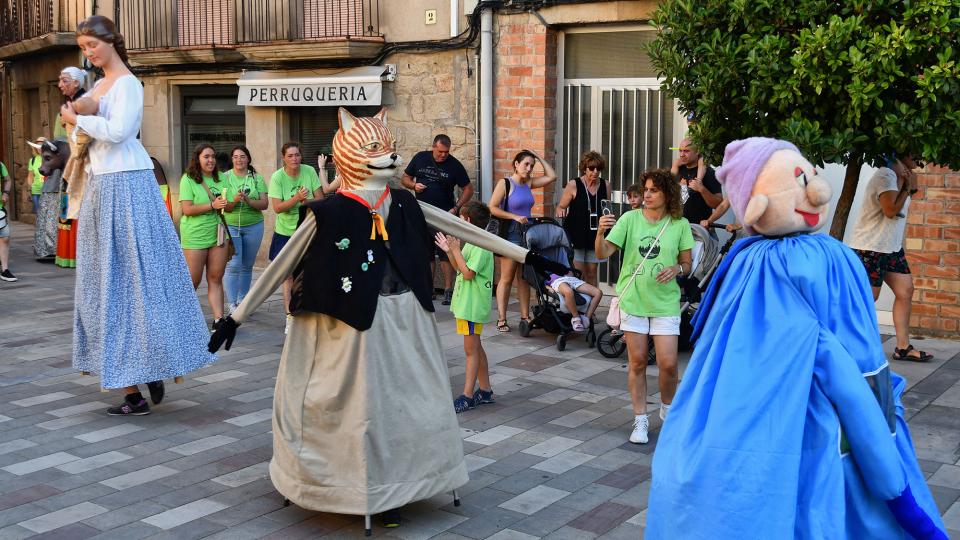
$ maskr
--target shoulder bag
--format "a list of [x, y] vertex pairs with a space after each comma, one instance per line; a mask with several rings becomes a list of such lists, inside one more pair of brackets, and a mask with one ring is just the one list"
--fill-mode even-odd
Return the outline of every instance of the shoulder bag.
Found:
[[[657, 244], [666, 228], [672, 220], [672, 218], [666, 220], [652, 244], [650, 249], [648, 249], [641, 262], [634, 271], [630, 278], [623, 288], [623, 294], [626, 294], [629, 290], [653, 249]], [[606, 322], [612, 328], [619, 328], [621, 324], [621, 311], [619, 307], [620, 296], [616, 296], [611, 299], [610, 306], [607, 316]]]
[[[225, 244], [227, 248], [227, 263], [231, 260], [236, 253], [236, 249], [231, 236], [222, 210], [218, 211], [214, 210], [215, 214], [219, 217], [219, 221], [217, 224], [217, 247], [223, 247]], [[215, 198], [205, 181], [201, 181], [201, 185], [203, 186], [207, 193], [211, 203]]]

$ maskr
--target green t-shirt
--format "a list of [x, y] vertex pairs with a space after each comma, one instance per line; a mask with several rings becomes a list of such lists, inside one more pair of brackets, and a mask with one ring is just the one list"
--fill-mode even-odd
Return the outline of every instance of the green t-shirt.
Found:
[[[7, 178], [8, 174], [7, 170], [4, 164], [0, 161], [0, 191], [5, 188], [7, 183], [5, 179]], [[5, 208], [3, 203], [2, 198], [0, 198], [0, 209]]]
[[[207, 212], [199, 215], [191, 216], [185, 215], [181, 217], [180, 224], [181, 246], [185, 249], [205, 249], [216, 245], [217, 237], [217, 224], [220, 218], [213, 212]], [[179, 201], [190, 201], [195, 205], [204, 205], [212, 203], [206, 190], [191, 178], [185, 174], [181, 177]], [[215, 197], [220, 195], [221, 191], [226, 188], [226, 183], [221, 175], [216, 183], [212, 178], [204, 177], [204, 183], [208, 186]]]
[[[237, 177], [232, 169], [223, 174], [227, 182], [227, 201], [232, 203], [236, 195], [241, 189], [248, 190], [248, 198], [256, 200], [267, 197], [267, 189], [262, 176], [258, 174], [252, 174], [242, 177]], [[233, 211], [224, 213], [226, 220], [229, 225], [242, 227], [257, 224], [264, 220], [262, 211], [251, 207], [241, 200], [234, 207]]]
[[42, 162], [41, 156], [37, 155], [32, 157], [28, 163], [28, 171], [32, 172], [34, 176], [31, 186], [31, 195], [41, 195], [44, 182], [44, 177], [39, 172], [39, 168]]
[[465, 280], [462, 274], [457, 274], [451, 304], [451, 310], [456, 318], [477, 323], [484, 323], [488, 321], [492, 303], [492, 284], [494, 273], [494, 265], [493, 254], [489, 251], [470, 244], [463, 244], [462, 253], [467, 267], [476, 273], [472, 280]]
[[[288, 176], [283, 168], [276, 171], [271, 177], [268, 192], [269, 197], [286, 201], [292, 198], [302, 186], [308, 190], [308, 199], [313, 198], [314, 191], [320, 188], [320, 181], [315, 169], [309, 165], [301, 164], [299, 176], [295, 179]], [[299, 209], [302, 204], [298, 203], [287, 211], [277, 215], [275, 227], [275, 232], [289, 237], [295, 232], [299, 219]]]
[[[656, 282], [656, 277], [664, 268], [678, 264], [678, 256], [681, 251], [693, 248], [694, 242], [689, 223], [685, 218], [672, 219], [668, 216], [656, 223], [650, 223], [644, 216], [642, 211], [629, 211], [622, 215], [605, 239], [622, 249], [623, 263], [617, 286], [621, 309], [629, 315], [651, 317], [679, 316], [680, 312], [680, 287], [674, 279], [664, 285]], [[628, 292], [623, 289], [649, 249], [650, 254]], [[664, 223], [664, 219], [670, 220], [656, 246], [652, 245]]]

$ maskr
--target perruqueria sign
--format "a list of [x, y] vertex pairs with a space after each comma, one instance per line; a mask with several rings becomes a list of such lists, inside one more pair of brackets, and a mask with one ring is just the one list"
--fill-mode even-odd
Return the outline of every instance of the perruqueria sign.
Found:
[[395, 79], [395, 65], [356, 68], [334, 73], [310, 72], [285, 73], [261, 72], [244, 72], [237, 82], [239, 88], [237, 104], [247, 106], [287, 107], [292, 106], [321, 106], [380, 105], [382, 96], [382, 80], [391, 81]]

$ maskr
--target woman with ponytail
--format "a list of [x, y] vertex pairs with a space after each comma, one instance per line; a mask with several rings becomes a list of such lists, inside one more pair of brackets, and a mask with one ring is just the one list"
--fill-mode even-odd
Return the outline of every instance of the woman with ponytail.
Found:
[[153, 171], [153, 163], [138, 139], [143, 113], [143, 86], [128, 68], [123, 39], [110, 19], [93, 15], [77, 25], [77, 41], [83, 55], [105, 74], [87, 95], [96, 103], [95, 114], [78, 114], [73, 102], [60, 108], [63, 121], [85, 131], [93, 140], [88, 147], [91, 173], [80, 200], [77, 263], [73, 343], [73, 368], [99, 374], [102, 388], [123, 389], [125, 401], [105, 411], [111, 415], [146, 415], [151, 411], [137, 385], [146, 383], [154, 405], [164, 398], [163, 379], [176, 378], [216, 360], [206, 349], [208, 334], [173, 224], [169, 219]]

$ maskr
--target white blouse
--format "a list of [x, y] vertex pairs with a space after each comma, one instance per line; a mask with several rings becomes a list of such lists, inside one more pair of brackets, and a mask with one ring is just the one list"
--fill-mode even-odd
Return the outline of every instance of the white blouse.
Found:
[[77, 116], [77, 127], [82, 129], [94, 139], [88, 149], [92, 175], [139, 170], [153, 170], [153, 163], [140, 141], [136, 137], [140, 131], [143, 113], [143, 87], [134, 75], [125, 75], [116, 80], [113, 85], [99, 100], [98, 115]]

